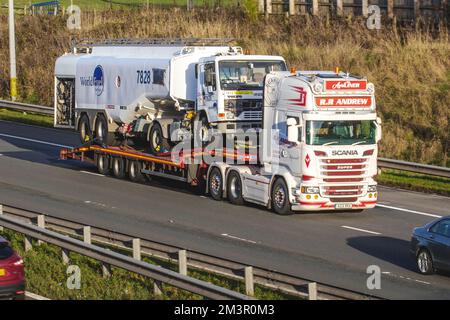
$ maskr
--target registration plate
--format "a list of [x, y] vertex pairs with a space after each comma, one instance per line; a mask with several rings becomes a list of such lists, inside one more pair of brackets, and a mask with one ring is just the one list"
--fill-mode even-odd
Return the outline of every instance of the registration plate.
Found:
[[350, 209], [352, 208], [352, 204], [350, 203], [337, 203], [339, 204], [335, 204], [335, 209]]
[[0, 268], [0, 277], [5, 276], [6, 272], [5, 269]]

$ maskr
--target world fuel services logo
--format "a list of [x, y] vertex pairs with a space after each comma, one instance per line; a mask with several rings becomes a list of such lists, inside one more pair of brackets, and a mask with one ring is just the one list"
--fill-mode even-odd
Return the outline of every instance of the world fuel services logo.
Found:
[[104, 76], [103, 69], [101, 65], [99, 65], [94, 69], [93, 79], [95, 90], [96, 95], [99, 96], [101, 95], [104, 89]]
[[80, 80], [81, 86], [90, 87], [94, 87], [96, 95], [99, 96], [103, 93], [104, 87], [104, 74], [103, 69], [101, 65], [97, 65], [95, 69], [94, 70], [93, 76], [84, 77], [80, 77]]

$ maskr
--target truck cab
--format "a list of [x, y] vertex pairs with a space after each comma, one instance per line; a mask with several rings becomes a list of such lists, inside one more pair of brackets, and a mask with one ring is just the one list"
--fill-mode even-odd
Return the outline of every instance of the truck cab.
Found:
[[[217, 169], [213, 173], [221, 175], [222, 193], [235, 203], [240, 199], [272, 207], [278, 214], [286, 214], [295, 211], [339, 210], [361, 210], [374, 207], [377, 199], [377, 185], [374, 177], [377, 173], [377, 144], [381, 138], [381, 122], [376, 113], [376, 105], [373, 85], [363, 78], [343, 73], [316, 71], [303, 72], [299, 71], [292, 74], [288, 72], [272, 72], [265, 77], [264, 87], [263, 117], [257, 163], [239, 165], [220, 163], [216, 164]], [[240, 190], [239, 195], [232, 191]]]
[[246, 55], [235, 53], [229, 53], [225, 55], [219, 55], [201, 59], [197, 69], [198, 79], [196, 108], [198, 112], [205, 112], [209, 123], [223, 133], [232, 133], [239, 129], [245, 129], [261, 127], [263, 87], [265, 75], [271, 72], [286, 71], [286, 64], [283, 58], [278, 56]]

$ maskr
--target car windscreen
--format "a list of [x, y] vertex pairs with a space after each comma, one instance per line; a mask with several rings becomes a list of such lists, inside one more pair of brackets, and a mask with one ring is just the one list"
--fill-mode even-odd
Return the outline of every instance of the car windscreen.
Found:
[[10, 257], [13, 255], [13, 251], [11, 247], [10, 247], [8, 243], [4, 242], [0, 242], [0, 260], [9, 258]]

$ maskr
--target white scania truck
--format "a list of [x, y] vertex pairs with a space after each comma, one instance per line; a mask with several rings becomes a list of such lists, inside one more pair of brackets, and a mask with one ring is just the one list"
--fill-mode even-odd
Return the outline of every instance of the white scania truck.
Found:
[[373, 84], [364, 79], [343, 73], [316, 71], [292, 73], [286, 72], [276, 72], [268, 74], [265, 79], [263, 117], [257, 164], [246, 165], [242, 164], [238, 165], [221, 162], [210, 164], [208, 174], [208, 191], [214, 199], [228, 198], [232, 203], [241, 204], [245, 201], [256, 203], [272, 208], [279, 214], [287, 214], [293, 211], [344, 210], [361, 210], [375, 207], [377, 198], [377, 184], [374, 178], [377, 174], [377, 144], [381, 138], [381, 121], [377, 116]]
[[103, 145], [116, 145], [128, 139], [147, 144], [151, 153], [155, 154], [162, 151], [169, 151], [172, 145], [195, 133], [192, 123], [199, 121], [198, 132], [205, 139], [210, 129], [217, 129], [224, 134], [231, 133], [240, 128], [244, 129], [257, 127], [261, 124], [263, 78], [270, 71], [286, 71], [285, 59], [277, 56], [245, 55], [241, 48], [227, 45], [231, 41], [218, 39], [148, 39], [144, 40], [124, 40], [80, 41], [71, 52], [57, 59], [55, 67], [55, 127], [72, 127], [79, 131], [82, 142], [94, 141]]

